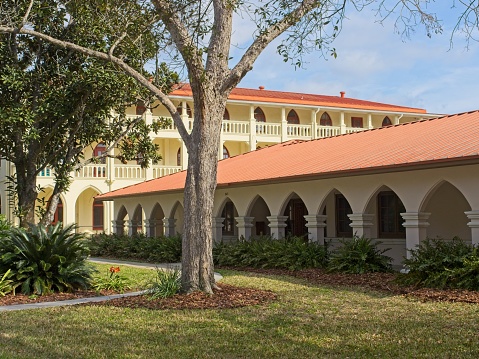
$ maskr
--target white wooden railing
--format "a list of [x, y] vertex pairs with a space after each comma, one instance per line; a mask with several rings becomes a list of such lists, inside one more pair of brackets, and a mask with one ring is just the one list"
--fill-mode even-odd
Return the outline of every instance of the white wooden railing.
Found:
[[322, 138], [334, 136], [341, 134], [341, 128], [336, 126], [318, 126], [316, 129], [316, 138]]
[[153, 166], [153, 178], [157, 178], [172, 174], [178, 172], [182, 170], [181, 166]]
[[76, 171], [75, 172], [74, 176], [78, 178], [106, 178], [107, 176], [107, 169], [105, 164], [89, 164], [91, 165], [86, 165], [81, 168], [80, 170]]
[[116, 164], [114, 168], [115, 172], [115, 178], [120, 179], [143, 179], [146, 177], [146, 173], [145, 169], [143, 169], [138, 165], [120, 165]]
[[250, 132], [250, 123], [245, 121], [236, 121], [226, 120], [222, 122], [222, 133], [225, 134], [242, 135], [249, 134]]
[[258, 135], [273, 136], [280, 136], [281, 134], [281, 124], [279, 123], [275, 123], [257, 122], [256, 125], [256, 134]]
[[301, 138], [312, 138], [312, 126], [310, 125], [302, 125], [288, 124], [287, 127], [287, 133], [288, 137]]

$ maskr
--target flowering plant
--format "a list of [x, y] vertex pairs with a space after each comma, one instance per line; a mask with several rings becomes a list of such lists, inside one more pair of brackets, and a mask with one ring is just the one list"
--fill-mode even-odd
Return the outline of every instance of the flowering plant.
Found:
[[128, 282], [127, 278], [118, 274], [120, 271], [120, 267], [111, 266], [108, 270], [106, 276], [104, 277], [95, 278], [93, 286], [97, 291], [106, 290], [112, 290], [122, 292], [127, 289], [131, 288]]

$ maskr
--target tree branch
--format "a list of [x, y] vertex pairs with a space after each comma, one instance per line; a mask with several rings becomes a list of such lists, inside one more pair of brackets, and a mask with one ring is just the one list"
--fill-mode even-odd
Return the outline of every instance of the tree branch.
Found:
[[0, 26], [0, 33], [19, 33], [36, 37], [60, 47], [74, 50], [83, 54], [95, 57], [102, 60], [109, 61], [116, 65], [125, 71], [126, 74], [133, 78], [155, 95], [162, 104], [170, 113], [181, 137], [186, 142], [190, 142], [190, 136], [187, 131], [175, 106], [166, 94], [165, 94], [147, 79], [143, 75], [119, 58], [113, 55], [83, 47], [76, 44], [65, 41], [62, 41], [37, 31], [24, 28], [18, 29], [5, 26]]

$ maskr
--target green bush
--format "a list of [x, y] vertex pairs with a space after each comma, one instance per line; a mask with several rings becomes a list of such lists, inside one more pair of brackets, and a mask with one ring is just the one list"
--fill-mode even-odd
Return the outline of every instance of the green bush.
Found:
[[102, 234], [91, 236], [87, 242], [92, 256], [111, 257], [121, 259], [129, 259], [140, 260], [149, 262], [164, 263], [172, 263], [181, 261], [181, 236], [161, 237], [147, 237], [143, 234], [137, 234], [133, 236], [111, 234], [113, 235]]
[[356, 236], [351, 239], [344, 239], [340, 241], [342, 246], [332, 252], [328, 266], [328, 271], [356, 274], [371, 272], [388, 272], [392, 270], [391, 264], [392, 258], [391, 258], [383, 254], [389, 249], [379, 250], [376, 246], [382, 242], [373, 243], [371, 239]]
[[63, 228], [60, 223], [54, 226], [45, 227], [41, 225], [31, 227], [27, 230], [20, 228], [13, 228], [6, 232], [5, 236], [0, 239], [0, 273], [4, 273], [11, 269], [11, 278], [14, 287], [19, 286], [23, 294], [44, 294], [54, 291], [69, 291], [81, 288], [85, 289], [90, 287], [92, 274], [94, 269], [86, 263], [89, 251], [82, 241], [83, 235], [74, 233], [75, 227], [71, 225]]
[[180, 291], [181, 287], [181, 277], [179, 268], [165, 270], [157, 268], [157, 275], [154, 280], [150, 283], [148, 291], [152, 299], [165, 298], [170, 297], [176, 294]]
[[117, 291], [122, 293], [124, 290], [131, 289], [130, 285], [127, 278], [119, 274], [120, 270], [120, 267], [111, 266], [107, 271], [106, 276], [94, 278], [92, 286], [95, 290], [99, 291], [104, 290], [112, 290]]
[[267, 236], [263, 236], [258, 238], [253, 238], [249, 241], [241, 240], [229, 243], [222, 242], [215, 244], [213, 251], [213, 256], [215, 264], [221, 266], [241, 266], [261, 268], [281, 268], [295, 270], [307, 268], [320, 268], [326, 266], [328, 254], [327, 246], [312, 242], [306, 242], [303, 238], [297, 237], [293, 237], [277, 240]]
[[398, 277], [398, 282], [402, 284], [438, 288], [458, 288], [475, 290], [479, 290], [479, 254], [478, 249], [466, 244], [456, 237], [449, 241], [438, 239], [427, 239], [421, 243], [417, 248], [411, 251], [410, 259], [404, 259], [404, 264], [409, 272]]
[[11, 275], [11, 271], [10, 268], [7, 272], [2, 275], [0, 275], [0, 297], [2, 297], [9, 293], [11, 293], [14, 289], [13, 285], [13, 281], [10, 279]]

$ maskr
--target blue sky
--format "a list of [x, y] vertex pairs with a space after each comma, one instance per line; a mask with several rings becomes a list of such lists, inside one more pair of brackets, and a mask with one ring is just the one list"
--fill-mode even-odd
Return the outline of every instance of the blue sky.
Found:
[[[307, 56], [305, 69], [295, 69], [293, 65], [283, 62], [281, 57], [275, 53], [277, 43], [267, 48], [257, 61], [253, 70], [244, 78], [239, 87], [257, 88], [262, 85], [270, 90], [274, 90], [334, 95], [339, 95], [339, 91], [345, 91], [348, 97], [407, 106], [424, 108], [431, 113], [456, 113], [479, 109], [479, 43], [471, 42], [468, 49], [461, 33], [456, 35], [450, 49], [450, 38], [452, 30], [457, 21], [458, 11], [448, 7], [443, 0], [437, 11], [438, 17], [442, 19], [443, 33], [430, 38], [426, 36], [424, 28], [420, 28], [408, 39], [404, 39], [394, 31], [394, 19], [387, 20], [382, 25], [377, 22], [371, 9], [366, 9], [361, 12], [351, 12], [344, 21], [342, 31], [332, 46], [336, 48], [338, 55], [336, 59], [327, 55], [327, 60], [314, 53]], [[243, 21], [237, 21], [235, 37], [238, 43], [247, 43], [246, 32], [248, 25]]]

